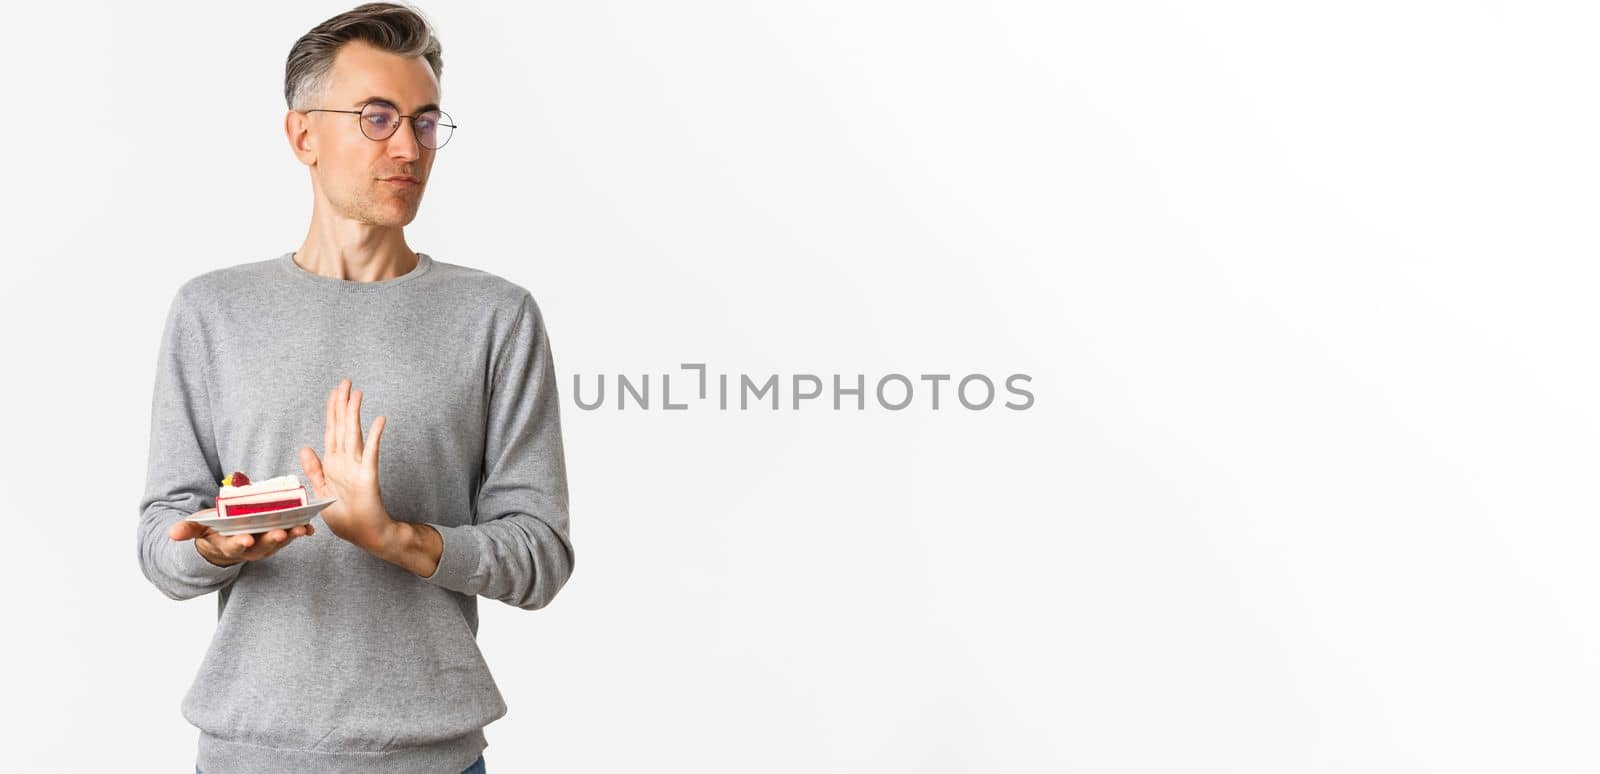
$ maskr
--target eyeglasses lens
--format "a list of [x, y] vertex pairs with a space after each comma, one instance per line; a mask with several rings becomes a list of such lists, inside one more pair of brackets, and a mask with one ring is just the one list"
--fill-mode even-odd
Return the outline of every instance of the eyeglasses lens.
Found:
[[[413, 130], [420, 145], [435, 150], [448, 142], [452, 129], [449, 118], [442, 111], [430, 110], [412, 117]], [[370, 103], [363, 110], [360, 116], [362, 132], [372, 140], [386, 140], [394, 134], [402, 118], [394, 107], [380, 103]]]

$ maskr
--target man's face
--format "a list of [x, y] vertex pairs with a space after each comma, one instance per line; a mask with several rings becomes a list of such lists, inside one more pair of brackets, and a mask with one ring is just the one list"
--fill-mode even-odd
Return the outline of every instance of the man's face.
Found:
[[[415, 219], [436, 151], [419, 145], [410, 118], [402, 118], [392, 136], [382, 141], [371, 140], [361, 129], [362, 116], [347, 113], [317, 112], [305, 114], [307, 136], [296, 144], [297, 155], [310, 166], [318, 187], [337, 215], [365, 224], [385, 226], [404, 226]], [[340, 47], [325, 83], [325, 92], [306, 107], [357, 110], [375, 98], [393, 105], [401, 115], [411, 116], [440, 104], [439, 82], [424, 57], [409, 58], [386, 52], [360, 41], [352, 41]], [[393, 181], [395, 177], [414, 177], [416, 182]]]

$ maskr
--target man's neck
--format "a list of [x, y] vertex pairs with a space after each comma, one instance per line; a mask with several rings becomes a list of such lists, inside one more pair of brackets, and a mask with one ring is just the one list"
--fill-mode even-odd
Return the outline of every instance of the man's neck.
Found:
[[357, 282], [372, 282], [390, 279], [407, 274], [417, 266], [419, 258], [407, 245], [401, 228], [378, 226], [350, 221], [344, 221], [337, 224], [314, 224], [293, 257], [294, 262], [306, 271], [323, 276]]

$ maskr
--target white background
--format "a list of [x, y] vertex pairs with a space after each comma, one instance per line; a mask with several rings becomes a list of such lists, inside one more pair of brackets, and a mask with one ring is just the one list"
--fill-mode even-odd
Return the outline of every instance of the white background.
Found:
[[[1391, 2], [1376, 3], [434, 3], [426, 7], [445, 45], [444, 102], [462, 128], [439, 157], [410, 244], [440, 259], [493, 271], [532, 290], [548, 321], [562, 386], [577, 571], [553, 605], [533, 613], [483, 599], [480, 642], [511, 710], [487, 729], [490, 772], [1572, 772], [1600, 770], [1595, 471], [1597, 126], [1595, 17], [1577, 3]], [[170, 602], [141, 576], [134, 553], [156, 348], [171, 293], [196, 273], [292, 251], [305, 233], [311, 188], [282, 137], [282, 61], [296, 36], [349, 4], [49, 4], [7, 11], [4, 219], [5, 432], [0, 489], [6, 507], [5, 767], [19, 771], [190, 771], [196, 735], [178, 710], [215, 623], [215, 597]], [[707, 362], [714, 373], [1030, 373], [1033, 409], [853, 411], [577, 411], [571, 376], [674, 371], [681, 362]]]

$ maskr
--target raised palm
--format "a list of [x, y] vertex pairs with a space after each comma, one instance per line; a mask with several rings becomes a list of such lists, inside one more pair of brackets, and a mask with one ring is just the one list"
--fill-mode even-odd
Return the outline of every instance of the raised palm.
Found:
[[338, 499], [319, 514], [337, 536], [368, 549], [378, 547], [392, 519], [383, 504], [378, 476], [379, 448], [385, 417], [379, 416], [373, 421], [371, 434], [363, 442], [360, 415], [362, 391], [351, 389], [351, 381], [345, 378], [330, 393], [327, 399], [324, 450], [320, 458], [311, 447], [302, 447], [299, 454], [302, 467], [316, 498], [334, 497]]

